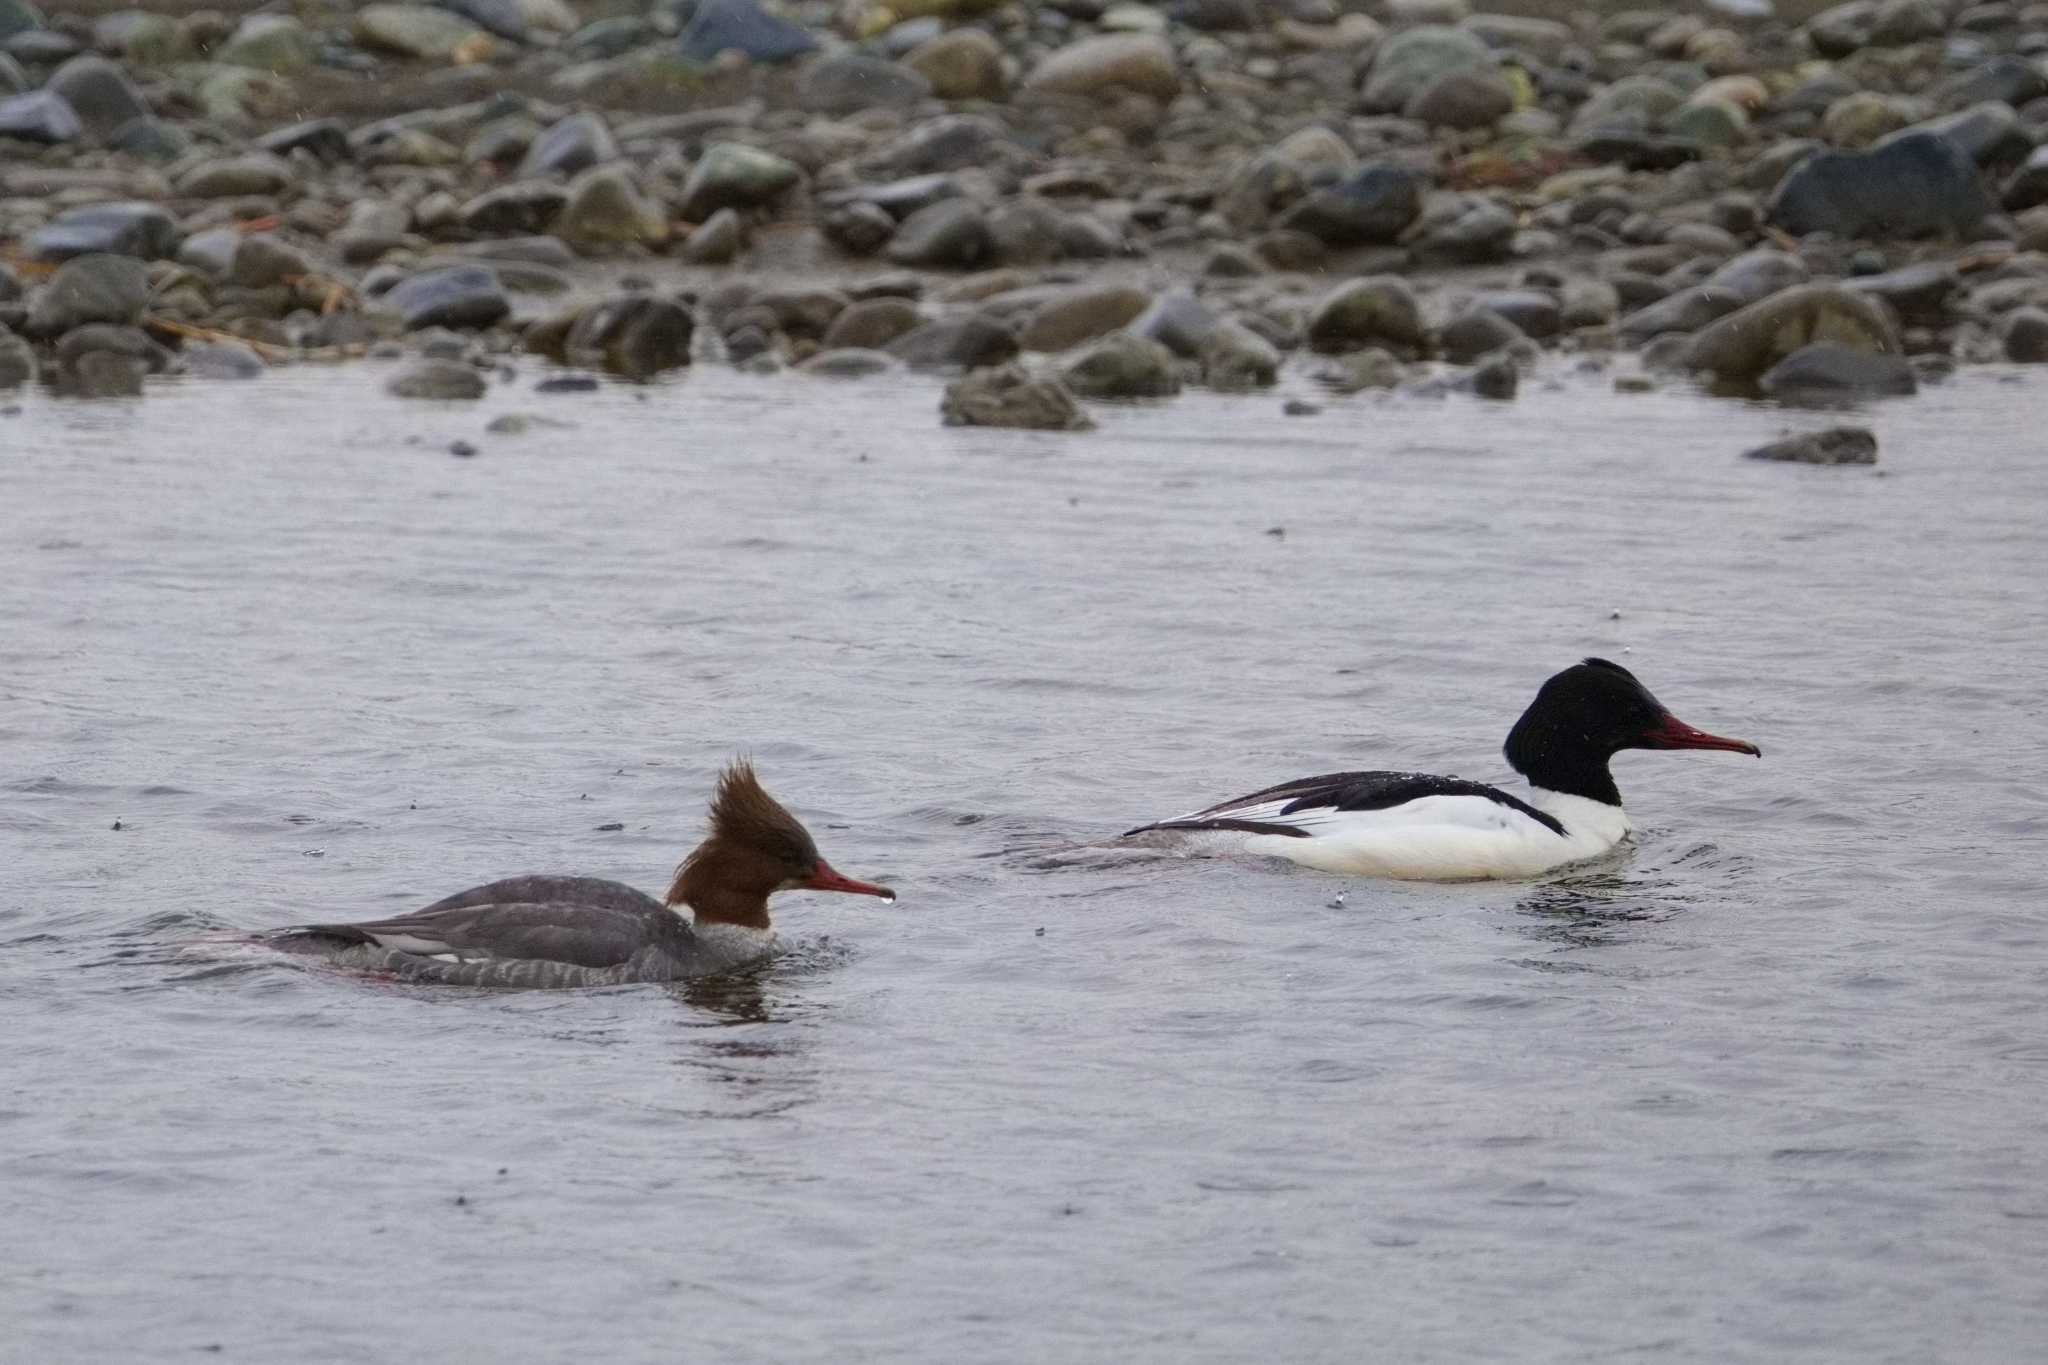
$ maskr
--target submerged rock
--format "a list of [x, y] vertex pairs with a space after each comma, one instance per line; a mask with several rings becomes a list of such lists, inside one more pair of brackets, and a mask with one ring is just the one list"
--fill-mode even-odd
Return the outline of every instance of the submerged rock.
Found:
[[1763, 374], [1758, 385], [1765, 394], [1788, 403], [1825, 405], [1888, 396], [1911, 396], [1919, 387], [1912, 367], [1902, 356], [1846, 347], [1830, 342], [1816, 342], [1796, 350]]
[[37, 365], [33, 349], [27, 341], [0, 327], [0, 390], [15, 388], [31, 382], [37, 377]]
[[942, 398], [941, 413], [946, 425], [968, 425], [1066, 431], [1090, 430], [1094, 423], [1081, 408], [1073, 393], [1058, 379], [1034, 376], [1018, 364], [974, 370], [947, 385]]
[[472, 366], [457, 361], [429, 359], [416, 362], [392, 377], [386, 384], [387, 391], [395, 397], [444, 401], [474, 400], [483, 397], [488, 387], [485, 376]]
[[2014, 362], [2032, 364], [2048, 362], [2048, 312], [2038, 308], [2024, 307], [2016, 310], [2006, 318], [2001, 328], [2001, 336], [2006, 358]]
[[1875, 464], [1877, 457], [1877, 443], [1874, 433], [1865, 428], [1840, 427], [1785, 438], [1745, 452], [1746, 458], [1782, 462], [1799, 462], [1828, 465], [1847, 464]]

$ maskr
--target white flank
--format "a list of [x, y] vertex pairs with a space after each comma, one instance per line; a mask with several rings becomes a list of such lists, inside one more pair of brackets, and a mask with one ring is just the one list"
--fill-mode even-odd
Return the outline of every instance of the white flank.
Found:
[[1531, 787], [1527, 803], [1561, 822], [1564, 835], [1522, 812], [1486, 797], [1473, 795], [1429, 795], [1388, 808], [1357, 811], [1315, 806], [1282, 815], [1287, 799], [1203, 812], [1197, 815], [1284, 824], [1307, 831], [1307, 837], [1227, 831], [1150, 831], [1138, 837], [1149, 845], [1176, 847], [1195, 854], [1243, 853], [1280, 858], [1328, 872], [1412, 880], [1521, 879], [1605, 854], [1628, 836], [1630, 825], [1621, 807]]

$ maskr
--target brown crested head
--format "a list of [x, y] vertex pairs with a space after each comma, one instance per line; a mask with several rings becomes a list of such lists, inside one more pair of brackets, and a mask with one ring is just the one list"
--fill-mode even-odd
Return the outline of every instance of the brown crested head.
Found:
[[823, 860], [805, 826], [763, 788], [749, 760], [739, 758], [723, 770], [710, 806], [708, 837], [679, 866], [666, 900], [669, 905], [688, 904], [697, 916], [766, 927], [766, 897], [777, 890], [800, 888], [849, 892], [895, 899], [888, 889], [841, 876]]

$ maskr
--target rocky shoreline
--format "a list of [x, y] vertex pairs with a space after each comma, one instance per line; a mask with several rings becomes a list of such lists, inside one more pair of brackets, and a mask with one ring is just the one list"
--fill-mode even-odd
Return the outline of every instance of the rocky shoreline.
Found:
[[1721, 391], [1821, 406], [1908, 395], [1966, 362], [2048, 362], [2048, 3], [1856, 0], [1793, 20], [1762, 1], [1490, 14], [1462, 0], [1044, 0], [789, 0], [500, 0], [42, 9], [0, 0], [0, 390], [39, 382], [64, 395], [134, 396], [158, 373], [256, 379], [272, 366], [379, 354], [409, 359], [389, 387], [399, 397], [458, 400], [483, 395], [506, 354], [546, 356], [556, 387], [642, 381], [701, 362], [851, 379], [905, 369], [946, 375], [943, 421], [1077, 431], [1096, 401], [1166, 398], [1187, 386], [1255, 393], [1296, 368], [1334, 392], [1461, 389], [1502, 402], [1544, 366], [1604, 375], [1622, 393], [1697, 378]]

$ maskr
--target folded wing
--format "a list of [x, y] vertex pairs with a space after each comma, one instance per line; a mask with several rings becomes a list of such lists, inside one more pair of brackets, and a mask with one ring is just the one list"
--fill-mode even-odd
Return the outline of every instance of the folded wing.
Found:
[[[1391, 815], [1420, 801], [1433, 821], [1455, 820], [1467, 811], [1481, 824], [1494, 824], [1505, 807], [1562, 836], [1564, 827], [1553, 817], [1492, 786], [1451, 777], [1406, 772], [1362, 771], [1319, 775], [1280, 784], [1179, 817], [1126, 831], [1126, 836], [1154, 830], [1226, 830], [1307, 838], [1334, 829], [1354, 826], [1363, 812], [1387, 812]], [[1474, 802], [1449, 802], [1429, 800], [1438, 797], [1479, 798]]]

